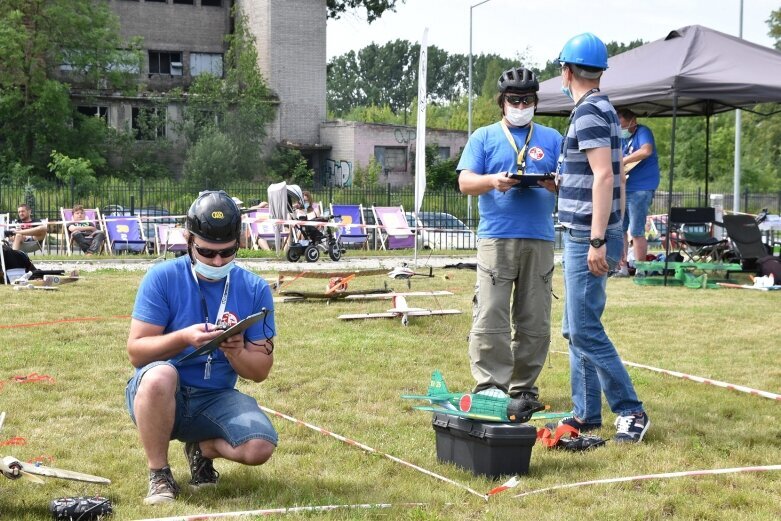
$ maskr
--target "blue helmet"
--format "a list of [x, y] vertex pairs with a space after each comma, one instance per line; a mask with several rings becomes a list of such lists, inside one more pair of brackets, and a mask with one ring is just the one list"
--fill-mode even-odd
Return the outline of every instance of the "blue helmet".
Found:
[[608, 55], [606, 46], [598, 37], [591, 33], [583, 33], [572, 38], [565, 44], [558, 58], [559, 62], [581, 66], [590, 67], [604, 70], [608, 68]]

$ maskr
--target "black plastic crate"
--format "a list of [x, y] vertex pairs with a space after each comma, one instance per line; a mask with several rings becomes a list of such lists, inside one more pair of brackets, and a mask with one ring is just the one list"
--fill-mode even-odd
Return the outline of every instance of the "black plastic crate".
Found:
[[536, 441], [536, 429], [529, 424], [483, 422], [436, 412], [432, 416], [432, 424], [436, 434], [437, 458], [441, 461], [453, 463], [470, 471], [474, 474], [497, 478], [503, 475], [528, 474], [532, 448]]

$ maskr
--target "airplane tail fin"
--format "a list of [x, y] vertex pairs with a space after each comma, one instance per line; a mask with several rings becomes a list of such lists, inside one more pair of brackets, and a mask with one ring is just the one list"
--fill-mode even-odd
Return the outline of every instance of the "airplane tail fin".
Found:
[[428, 395], [446, 394], [449, 392], [444, 379], [442, 375], [439, 370], [435, 370], [432, 374], [430, 384], [428, 390]]

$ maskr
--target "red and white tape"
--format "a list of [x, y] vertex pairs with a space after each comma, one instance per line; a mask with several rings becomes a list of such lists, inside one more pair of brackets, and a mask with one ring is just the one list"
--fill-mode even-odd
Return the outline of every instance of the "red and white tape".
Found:
[[305, 512], [320, 512], [337, 510], [362, 509], [414, 508], [428, 505], [424, 503], [404, 503], [402, 504], [367, 504], [345, 505], [305, 506], [300, 507], [278, 508], [243, 511], [216, 513], [211, 513], [169, 517], [159, 518], [149, 518], [136, 521], [198, 521], [212, 519], [241, 517], [304, 513]]
[[770, 465], [766, 466], [742, 467], [733, 468], [697, 470], [643, 475], [602, 479], [559, 485], [543, 488], [521, 493], [512, 497], [518, 498], [550, 491], [592, 485], [637, 481], [675, 478], [686, 477], [695, 477], [711, 475], [776, 471], [781, 470], [781, 465]]
[[320, 427], [307, 423], [264, 406], [260, 408], [267, 413], [306, 427], [320, 433], [334, 438], [347, 444], [361, 449], [367, 452], [382, 456], [395, 462], [413, 469], [417, 471], [463, 489], [483, 499], [487, 500], [488, 496], [477, 491], [465, 485], [408, 462], [389, 454], [378, 451], [364, 444], [329, 431]]
[[[622, 360], [622, 363], [627, 366], [645, 369], [664, 374], [700, 383], [708, 384], [753, 395], [762, 397], [774, 400], [781, 401], [781, 395], [776, 393], [759, 390], [744, 386], [688, 374], [654, 367], [642, 364]], [[569, 352], [557, 351], [555, 350], [551, 352], [568, 356]]]

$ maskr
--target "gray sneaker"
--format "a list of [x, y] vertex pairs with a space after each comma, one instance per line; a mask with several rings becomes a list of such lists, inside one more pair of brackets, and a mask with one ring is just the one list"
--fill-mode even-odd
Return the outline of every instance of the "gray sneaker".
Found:
[[172, 475], [170, 466], [166, 466], [158, 470], [150, 470], [149, 475], [149, 489], [148, 494], [142, 503], [148, 505], [152, 505], [170, 502], [174, 501], [179, 493], [179, 487]]
[[190, 486], [196, 489], [203, 486], [212, 486], [216, 485], [220, 474], [213, 468], [213, 460], [203, 457], [198, 442], [187, 442], [184, 447], [184, 452], [187, 459], [191, 474]]

